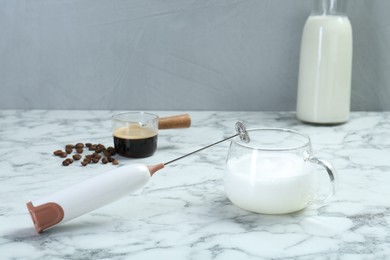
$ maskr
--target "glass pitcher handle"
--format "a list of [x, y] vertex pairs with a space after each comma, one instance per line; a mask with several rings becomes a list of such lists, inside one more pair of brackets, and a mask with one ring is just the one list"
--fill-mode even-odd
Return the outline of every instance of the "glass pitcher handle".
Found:
[[331, 197], [335, 195], [337, 187], [336, 172], [332, 164], [324, 160], [312, 156], [307, 159], [311, 162], [322, 166], [326, 169], [326, 170], [329, 176], [331, 187], [330, 185], [330, 190], [327, 196], [323, 200], [319, 201], [316, 202], [319, 203], [326, 203]]

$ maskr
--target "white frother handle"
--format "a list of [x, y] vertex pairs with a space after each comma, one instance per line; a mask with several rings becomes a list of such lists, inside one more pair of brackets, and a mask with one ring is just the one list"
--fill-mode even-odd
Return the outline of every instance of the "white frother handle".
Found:
[[63, 223], [79, 216], [108, 204], [143, 187], [147, 183], [151, 176], [151, 174], [147, 166], [142, 164], [133, 164], [131, 165], [123, 166], [107, 172], [42, 198], [28, 203], [28, 207], [36, 228], [39, 233], [46, 229], [58, 224]]

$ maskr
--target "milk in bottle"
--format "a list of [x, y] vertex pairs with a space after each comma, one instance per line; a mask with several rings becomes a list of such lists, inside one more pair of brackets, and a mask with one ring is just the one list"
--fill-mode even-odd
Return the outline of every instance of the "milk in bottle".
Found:
[[350, 110], [351, 81], [352, 61], [352, 30], [350, 22], [348, 18], [345, 14], [346, 4], [346, 0], [314, 0], [314, 6], [313, 11], [307, 20], [303, 32], [301, 46], [297, 104], [297, 118], [306, 122], [324, 124], [334, 124], [347, 122]]

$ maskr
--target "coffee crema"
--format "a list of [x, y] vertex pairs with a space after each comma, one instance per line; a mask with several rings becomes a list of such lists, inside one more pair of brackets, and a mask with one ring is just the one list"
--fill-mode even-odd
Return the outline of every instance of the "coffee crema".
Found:
[[157, 147], [157, 131], [149, 128], [144, 128], [138, 125], [132, 125], [115, 129], [113, 134], [115, 149], [117, 153], [123, 156], [133, 158], [142, 158], [147, 157], [153, 155]]

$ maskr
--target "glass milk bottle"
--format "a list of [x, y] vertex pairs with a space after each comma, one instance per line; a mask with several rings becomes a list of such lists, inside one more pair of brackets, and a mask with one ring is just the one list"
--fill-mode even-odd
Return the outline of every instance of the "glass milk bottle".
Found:
[[302, 37], [300, 59], [297, 102], [297, 118], [305, 122], [320, 124], [334, 124], [343, 123], [348, 120], [350, 109], [351, 83], [352, 59], [352, 30], [350, 22], [345, 13], [347, 5], [347, 0], [313, 0], [313, 9], [305, 24]]

